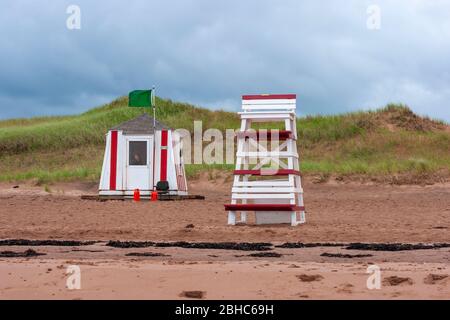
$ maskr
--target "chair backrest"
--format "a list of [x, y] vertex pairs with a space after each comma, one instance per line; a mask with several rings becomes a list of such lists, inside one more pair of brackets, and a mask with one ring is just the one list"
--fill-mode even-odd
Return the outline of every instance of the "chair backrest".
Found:
[[242, 95], [242, 108], [244, 112], [272, 111], [286, 111], [295, 112], [296, 106], [296, 94], [263, 94], [261, 95]]

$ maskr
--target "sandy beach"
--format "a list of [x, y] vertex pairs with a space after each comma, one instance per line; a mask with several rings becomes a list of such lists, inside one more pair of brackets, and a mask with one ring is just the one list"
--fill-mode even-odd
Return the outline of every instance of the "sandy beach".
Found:
[[[95, 184], [64, 184], [52, 186], [50, 193], [38, 186], [5, 184], [0, 185], [0, 239], [24, 239], [23, 243], [0, 243], [0, 299], [275, 299], [450, 299], [450, 184], [426, 186], [398, 186], [367, 184], [305, 183], [307, 223], [298, 227], [265, 225], [227, 226], [223, 204], [229, 202], [229, 182], [200, 179], [191, 183], [191, 192], [207, 196], [205, 201], [155, 202], [110, 201], [100, 202], [80, 199], [81, 194], [95, 194]], [[68, 290], [67, 285], [67, 267], [77, 265], [81, 272], [81, 290]], [[371, 290], [367, 288], [368, 266], [379, 266], [382, 287]], [[24, 240], [48, 240], [61, 241], [50, 245], [28, 242]], [[422, 247], [389, 247], [393, 242], [414, 246], [422, 242]], [[86, 243], [63, 243], [67, 240], [90, 241]], [[362, 247], [352, 247], [351, 243], [364, 243]], [[33, 250], [29, 256], [23, 256], [27, 250]], [[231, 243], [224, 247], [223, 242]]]

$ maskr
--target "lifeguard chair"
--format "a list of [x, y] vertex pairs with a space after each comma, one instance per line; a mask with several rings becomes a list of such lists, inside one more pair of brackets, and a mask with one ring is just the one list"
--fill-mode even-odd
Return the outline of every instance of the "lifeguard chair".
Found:
[[[226, 204], [225, 209], [228, 213], [228, 225], [236, 225], [236, 212], [240, 212], [240, 223], [247, 223], [247, 212], [255, 212], [256, 224], [268, 224], [289, 223], [293, 226], [306, 222], [305, 211], [299, 166], [299, 158], [296, 142], [297, 138], [296, 121], [296, 94], [291, 94], [273, 95], [246, 95], [242, 97], [241, 127], [237, 135], [237, 151], [236, 168], [234, 172], [234, 180], [232, 189], [231, 204]], [[282, 129], [273, 130], [261, 129], [262, 123], [281, 123]], [[253, 129], [252, 124], [258, 124], [258, 130]]]

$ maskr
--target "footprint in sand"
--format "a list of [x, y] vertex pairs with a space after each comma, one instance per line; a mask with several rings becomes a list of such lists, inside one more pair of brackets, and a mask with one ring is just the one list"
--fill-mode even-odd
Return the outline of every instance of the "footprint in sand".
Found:
[[203, 299], [207, 292], [201, 291], [195, 290], [197, 291], [184, 291], [180, 293], [180, 297], [182, 297], [194, 299]]
[[428, 276], [424, 278], [424, 283], [427, 284], [432, 285], [441, 283], [445, 282], [448, 278], [448, 275], [440, 274], [429, 274]]
[[404, 285], [404, 284], [408, 285], [412, 285], [413, 283], [412, 279], [407, 277], [390, 276], [390, 277], [385, 278], [383, 281], [383, 285], [390, 286]]
[[352, 288], [355, 287], [351, 284], [349, 283], [345, 283], [338, 286], [337, 291], [339, 293], [345, 293], [349, 294], [352, 293]]
[[320, 281], [323, 279], [323, 276], [319, 275], [312, 275], [303, 274], [299, 275], [296, 275], [297, 278], [303, 282], [307, 282]]

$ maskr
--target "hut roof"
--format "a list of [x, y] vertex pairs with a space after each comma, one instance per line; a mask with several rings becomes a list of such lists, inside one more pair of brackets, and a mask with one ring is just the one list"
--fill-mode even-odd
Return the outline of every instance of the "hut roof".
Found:
[[[114, 127], [110, 129], [113, 130], [123, 131], [124, 134], [154, 134], [153, 119], [154, 118], [145, 113], [136, 118], [125, 122]], [[162, 123], [156, 120], [155, 125], [156, 130], [170, 129], [169, 127]]]

